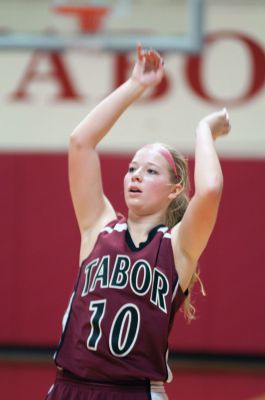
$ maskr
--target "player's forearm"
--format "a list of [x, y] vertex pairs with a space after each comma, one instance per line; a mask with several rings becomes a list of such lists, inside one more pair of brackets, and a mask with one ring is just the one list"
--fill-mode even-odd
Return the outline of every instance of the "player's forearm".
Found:
[[212, 136], [211, 131], [207, 123], [201, 122], [198, 126], [196, 132], [195, 166], [195, 195], [206, 197], [210, 197], [218, 201], [221, 196], [223, 184], [223, 177], [221, 168], [218, 156], [215, 147], [215, 142]]
[[124, 111], [143, 94], [145, 88], [136, 81], [130, 78], [102, 101], [85, 117], [75, 129], [71, 136], [72, 140], [83, 146], [88, 146], [95, 147], [108, 132]]

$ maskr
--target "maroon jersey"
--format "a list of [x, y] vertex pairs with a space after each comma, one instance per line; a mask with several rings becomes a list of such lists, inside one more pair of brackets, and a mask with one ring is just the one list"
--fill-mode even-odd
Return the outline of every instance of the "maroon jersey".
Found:
[[159, 381], [168, 379], [168, 372], [166, 360], [168, 345], [168, 335], [173, 321], [174, 315], [184, 299], [184, 295], [179, 284], [174, 262], [171, 244], [171, 236], [166, 227], [161, 225], [152, 229], [146, 242], [140, 244], [139, 248], [135, 247], [128, 230], [126, 220], [123, 218], [112, 222], [102, 230], [91, 253], [82, 263], [74, 292], [68, 310], [63, 333], [59, 347], [55, 357], [57, 365], [83, 378], [96, 381], [131, 380], [145, 379]]

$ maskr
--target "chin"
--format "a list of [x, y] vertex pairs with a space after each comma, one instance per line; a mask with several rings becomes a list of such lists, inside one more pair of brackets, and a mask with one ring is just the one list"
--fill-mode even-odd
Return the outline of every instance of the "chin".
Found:
[[140, 216], [144, 216], [146, 213], [146, 207], [145, 207], [141, 204], [138, 203], [138, 204], [135, 202], [130, 201], [126, 202], [126, 203], [128, 210], [128, 212], [131, 212]]

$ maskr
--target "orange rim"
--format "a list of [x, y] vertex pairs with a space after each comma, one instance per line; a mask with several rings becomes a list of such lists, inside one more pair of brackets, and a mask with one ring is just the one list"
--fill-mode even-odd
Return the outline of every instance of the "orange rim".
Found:
[[110, 8], [106, 6], [85, 6], [63, 5], [53, 7], [53, 11], [59, 14], [64, 14], [72, 15], [78, 17], [79, 21], [79, 25], [82, 32], [89, 32], [94, 33], [102, 30], [104, 18], [109, 14]]

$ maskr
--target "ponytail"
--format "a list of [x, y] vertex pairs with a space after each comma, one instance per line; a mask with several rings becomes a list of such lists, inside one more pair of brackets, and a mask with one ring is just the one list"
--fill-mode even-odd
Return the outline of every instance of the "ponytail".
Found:
[[[170, 170], [171, 176], [171, 182], [179, 184], [182, 186], [182, 190], [176, 198], [176, 199], [171, 202], [168, 208], [166, 216], [166, 224], [170, 229], [182, 220], [189, 203], [190, 181], [189, 182], [188, 167], [187, 160], [183, 156], [167, 145], [161, 144], [165, 148], [170, 151], [175, 163], [177, 172], [177, 177], [171, 168]], [[195, 283], [199, 281], [201, 292], [204, 296], [206, 295], [203, 284], [199, 276], [199, 272], [198, 270], [193, 273], [188, 289], [188, 293], [184, 301], [183, 306], [184, 316], [189, 322], [195, 318], [195, 308], [191, 301], [191, 295], [192, 289]]]

